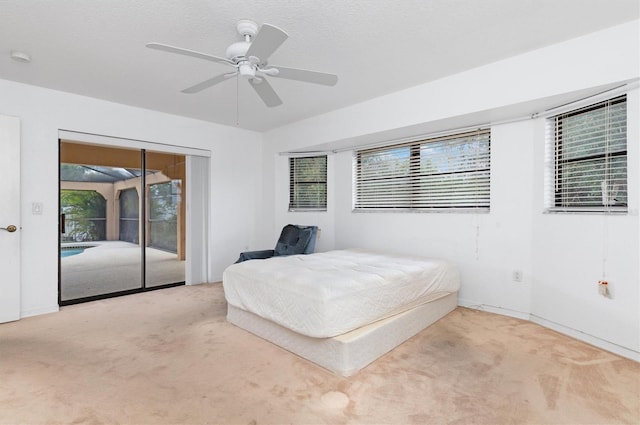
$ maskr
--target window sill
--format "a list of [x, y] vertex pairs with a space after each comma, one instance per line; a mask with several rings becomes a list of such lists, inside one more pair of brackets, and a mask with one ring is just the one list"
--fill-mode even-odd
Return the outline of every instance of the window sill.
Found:
[[616, 208], [605, 209], [603, 208], [548, 208], [543, 211], [544, 214], [573, 214], [582, 215], [586, 214], [597, 215], [628, 215], [628, 207], [618, 207]]
[[466, 214], [486, 214], [490, 213], [490, 208], [444, 208], [422, 209], [400, 208], [376, 209], [373, 208], [369, 209], [353, 208], [351, 213], [420, 213], [440, 213], [449, 214], [453, 213]]

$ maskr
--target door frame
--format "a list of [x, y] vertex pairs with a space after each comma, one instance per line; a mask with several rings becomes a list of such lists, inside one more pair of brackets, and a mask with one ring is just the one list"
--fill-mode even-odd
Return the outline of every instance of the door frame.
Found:
[[[21, 202], [20, 166], [21, 146], [21, 118], [4, 115], [0, 115], [0, 140], [7, 143], [2, 143], [3, 149], [0, 167], [6, 170], [11, 170], [8, 178], [2, 182], [12, 202], [3, 201], [3, 214], [0, 218], [0, 226], [4, 230], [0, 230], [1, 246], [6, 247], [7, 253], [3, 247], [2, 264], [3, 268], [0, 286], [0, 323], [19, 320], [21, 316], [21, 290], [22, 286], [21, 277]], [[4, 229], [12, 225], [16, 227], [16, 231], [8, 231]]]

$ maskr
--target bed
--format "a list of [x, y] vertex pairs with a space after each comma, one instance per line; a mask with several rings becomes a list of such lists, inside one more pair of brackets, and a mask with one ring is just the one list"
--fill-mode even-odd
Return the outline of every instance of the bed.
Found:
[[460, 278], [456, 267], [446, 260], [394, 255], [364, 250], [337, 250], [322, 253], [277, 257], [266, 260], [253, 260], [229, 266], [223, 273], [223, 287], [228, 306], [227, 320], [232, 323], [342, 376], [350, 376], [456, 308]]

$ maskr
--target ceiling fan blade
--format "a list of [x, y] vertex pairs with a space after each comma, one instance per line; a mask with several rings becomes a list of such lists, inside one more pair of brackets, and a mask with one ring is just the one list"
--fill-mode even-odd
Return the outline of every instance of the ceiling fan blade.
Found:
[[146, 43], [146, 47], [153, 49], [197, 58], [219, 63], [222, 63], [234, 66], [236, 65], [232, 61], [228, 59], [207, 54], [191, 50], [159, 43]]
[[279, 72], [272, 77], [282, 78], [329, 86], [334, 86], [338, 80], [338, 76], [333, 74], [324, 73], [293, 68], [282, 67], [273, 65], [272, 67], [277, 69]]
[[258, 83], [256, 79], [250, 80], [249, 81], [250, 84], [254, 89], [259, 96], [268, 107], [273, 107], [281, 105], [282, 101], [267, 80], [262, 77]]
[[245, 55], [247, 57], [254, 56], [260, 59], [261, 63], [266, 63], [271, 54], [276, 51], [288, 37], [288, 34], [279, 28], [269, 24], [263, 24], [257, 35], [253, 39], [250, 46]]
[[205, 89], [224, 81], [229, 78], [229, 74], [221, 74], [190, 87], [183, 90], [182, 89], [182, 93], [191, 94], [199, 92]]

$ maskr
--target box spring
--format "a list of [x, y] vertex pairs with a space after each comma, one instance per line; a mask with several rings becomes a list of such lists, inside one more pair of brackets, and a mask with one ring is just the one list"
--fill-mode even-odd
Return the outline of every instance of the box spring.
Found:
[[351, 376], [378, 358], [418, 333], [456, 308], [457, 304], [457, 292], [445, 293], [440, 297], [401, 313], [332, 338], [315, 338], [300, 334], [244, 310], [228, 305], [227, 320], [232, 323], [295, 354], [342, 376]]

